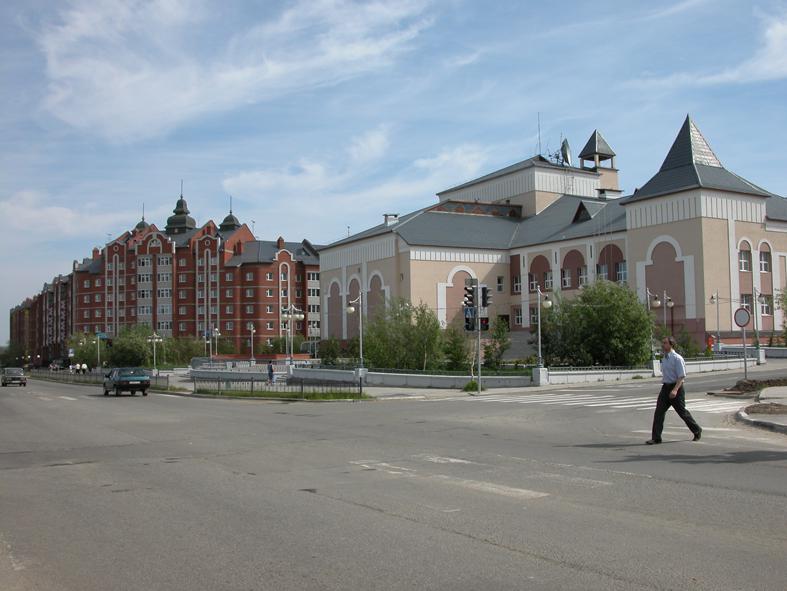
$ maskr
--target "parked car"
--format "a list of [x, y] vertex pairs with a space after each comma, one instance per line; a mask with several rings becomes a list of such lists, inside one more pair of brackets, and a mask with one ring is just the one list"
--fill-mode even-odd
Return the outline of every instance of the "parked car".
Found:
[[1, 379], [2, 387], [6, 387], [10, 384], [15, 384], [26, 387], [27, 383], [27, 379], [22, 368], [12, 367], [2, 369], [2, 377]]
[[150, 386], [150, 377], [143, 368], [134, 367], [130, 368], [115, 368], [105, 374], [103, 385], [103, 392], [105, 396], [109, 395], [110, 391], [113, 391], [117, 397], [122, 391], [128, 391], [133, 396], [137, 391], [141, 392], [143, 396], [147, 396], [147, 390]]

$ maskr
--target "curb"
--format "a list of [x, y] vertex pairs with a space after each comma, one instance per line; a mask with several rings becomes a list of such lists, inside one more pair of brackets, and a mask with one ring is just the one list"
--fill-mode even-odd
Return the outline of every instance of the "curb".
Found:
[[728, 392], [730, 393], [709, 391], [705, 395], [716, 397], [734, 399], [739, 399], [743, 400], [748, 399], [756, 399], [760, 392], [761, 391], [754, 391], [750, 393], [736, 393]]
[[735, 418], [738, 421], [752, 426], [769, 430], [778, 433], [787, 434], [787, 425], [780, 424], [751, 418], [749, 414], [746, 412], [749, 407], [745, 407], [736, 413]]

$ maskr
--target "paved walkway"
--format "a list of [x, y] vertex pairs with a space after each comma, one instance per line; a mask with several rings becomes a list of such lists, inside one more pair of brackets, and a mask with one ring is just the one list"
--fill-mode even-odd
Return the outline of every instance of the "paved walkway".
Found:
[[[779, 414], [750, 412], [743, 408], [737, 415], [738, 420], [759, 427], [765, 428], [774, 431], [787, 434], [787, 413], [777, 413]], [[760, 404], [779, 404], [787, 408], [787, 387], [772, 387], [763, 389], [758, 400]], [[753, 405], [746, 405], [750, 409]]]

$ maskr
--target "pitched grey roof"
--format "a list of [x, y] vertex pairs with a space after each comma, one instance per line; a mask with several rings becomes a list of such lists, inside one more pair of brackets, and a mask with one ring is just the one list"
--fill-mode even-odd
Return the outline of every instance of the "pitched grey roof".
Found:
[[596, 154], [601, 156], [612, 157], [616, 155], [607, 142], [598, 130], [595, 130], [578, 156], [581, 159], [591, 159]]
[[696, 188], [707, 188], [765, 197], [770, 197], [771, 193], [724, 168], [691, 118], [688, 115], [658, 173], [654, 176], [631, 196], [623, 201], [624, 204]]
[[[276, 254], [279, 250], [276, 241], [250, 241], [243, 244], [243, 252], [230, 258], [225, 266], [239, 266], [244, 264], [263, 263], [268, 263], [273, 261]], [[290, 242], [285, 242], [282, 248], [291, 252], [296, 260], [308, 265], [319, 265], [319, 256], [316, 247], [304, 239], [302, 243]]]
[[77, 265], [76, 270], [82, 272], [86, 271], [92, 274], [97, 274], [103, 272], [104, 262], [103, 254], [96, 259], [88, 258], [84, 258], [82, 263]]
[[563, 171], [568, 169], [585, 173], [592, 172], [585, 169], [558, 165], [553, 163], [541, 155], [537, 155], [530, 158], [495, 171], [491, 173], [437, 193], [440, 196], [496, 178], [504, 176], [525, 169], [535, 167], [557, 169]]
[[787, 199], [773, 194], [766, 203], [766, 218], [773, 220], [787, 221]]

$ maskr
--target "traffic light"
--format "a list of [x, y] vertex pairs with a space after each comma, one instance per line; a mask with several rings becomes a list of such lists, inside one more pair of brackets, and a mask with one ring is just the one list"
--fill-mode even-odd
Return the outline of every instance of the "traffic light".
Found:
[[471, 317], [465, 317], [465, 330], [471, 332], [475, 331], [475, 318]]
[[467, 308], [475, 308], [476, 285], [466, 285], [464, 288], [465, 295], [463, 301], [463, 306]]
[[112, 348], [113, 344], [112, 340], [110, 337], [106, 342], [106, 347], [108, 348]]
[[490, 306], [492, 303], [492, 293], [486, 285], [482, 285], [481, 288], [481, 307], [485, 308]]
[[484, 317], [480, 318], [480, 330], [483, 331], [488, 331], [489, 329], [489, 318], [487, 317]]

